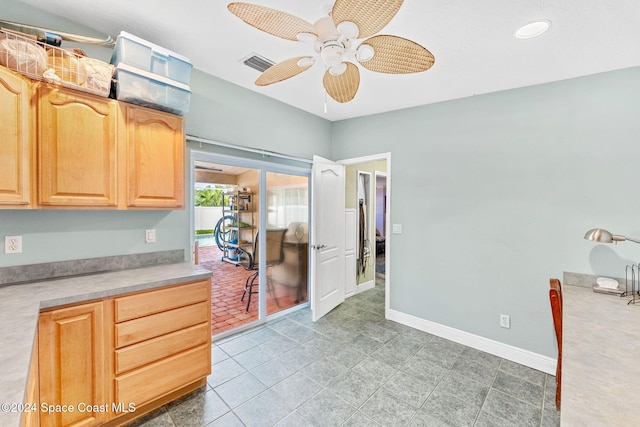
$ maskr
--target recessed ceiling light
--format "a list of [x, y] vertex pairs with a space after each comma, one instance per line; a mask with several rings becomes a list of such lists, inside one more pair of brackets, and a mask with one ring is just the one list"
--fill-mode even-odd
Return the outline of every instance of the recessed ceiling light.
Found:
[[515, 37], [519, 39], [527, 39], [539, 36], [545, 32], [550, 28], [551, 24], [551, 20], [541, 20], [532, 22], [521, 27], [515, 32]]

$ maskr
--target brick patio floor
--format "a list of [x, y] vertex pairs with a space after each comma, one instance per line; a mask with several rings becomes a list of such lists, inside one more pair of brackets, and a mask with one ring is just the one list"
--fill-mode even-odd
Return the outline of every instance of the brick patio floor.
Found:
[[[222, 261], [222, 252], [215, 246], [199, 246], [198, 258], [200, 266], [212, 271], [212, 334], [215, 335], [252, 322], [258, 320], [258, 294], [252, 295], [249, 311], [246, 312], [247, 295], [241, 302], [245, 281], [253, 272], [227, 262]], [[295, 297], [290, 290], [275, 286], [274, 291], [277, 297], [277, 304], [271, 292], [267, 293], [267, 313], [270, 314], [290, 307], [296, 304]]]

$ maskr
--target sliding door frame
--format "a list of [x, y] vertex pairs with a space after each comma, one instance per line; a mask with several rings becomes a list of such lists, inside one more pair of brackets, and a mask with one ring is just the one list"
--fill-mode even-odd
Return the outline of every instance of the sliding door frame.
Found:
[[[311, 205], [311, 168], [306, 168], [290, 165], [229, 155], [191, 149], [187, 155], [189, 176], [187, 182], [188, 187], [186, 193], [189, 198], [188, 208], [191, 256], [190, 260], [194, 263], [194, 249], [195, 245], [194, 228], [194, 206], [195, 162], [200, 161], [254, 169], [259, 172], [259, 213], [258, 230], [266, 230], [267, 221], [266, 178], [267, 172], [280, 173], [307, 177], [309, 185], [308, 204], [309, 208], [308, 219], [310, 225]], [[281, 311], [268, 315], [266, 311], [266, 286], [259, 286], [258, 315], [258, 320], [228, 332], [235, 333], [242, 329], [249, 328], [305, 307], [309, 306], [309, 301], [302, 303]], [[266, 264], [264, 256], [259, 258], [259, 283], [266, 283]], [[266, 233], [259, 233], [258, 249], [259, 253], [266, 253]], [[308, 271], [308, 289], [311, 281]], [[222, 333], [222, 337], [228, 333]]]

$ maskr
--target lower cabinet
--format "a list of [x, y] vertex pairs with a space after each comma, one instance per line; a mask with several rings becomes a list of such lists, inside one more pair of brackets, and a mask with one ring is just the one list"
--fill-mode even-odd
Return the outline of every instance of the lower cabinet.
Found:
[[40, 316], [38, 335], [40, 410], [40, 426], [81, 426], [118, 425], [137, 417], [204, 384], [211, 371], [211, 329], [210, 280], [194, 282], [42, 312]]
[[99, 425], [108, 420], [108, 412], [99, 410], [100, 405], [110, 402], [109, 380], [110, 366], [109, 344], [108, 339], [111, 334], [105, 322], [105, 302], [95, 302], [41, 313], [38, 327], [39, 346], [40, 426], [86, 426]]
[[211, 309], [209, 280], [180, 286], [127, 296], [115, 299], [115, 400], [139, 407], [164, 396], [185, 385], [207, 376], [210, 372], [211, 362]]
[[36, 335], [34, 340], [28, 376], [24, 402], [30, 404], [31, 406], [30, 410], [23, 412], [21, 420], [20, 427], [40, 427], [40, 416], [38, 408], [40, 407], [39, 386], [39, 354], [38, 335], [36, 330]]

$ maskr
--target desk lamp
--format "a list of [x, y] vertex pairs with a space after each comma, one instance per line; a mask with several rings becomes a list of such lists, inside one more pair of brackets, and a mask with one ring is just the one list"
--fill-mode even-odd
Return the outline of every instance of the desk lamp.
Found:
[[[619, 235], [615, 235], [604, 229], [592, 229], [587, 231], [584, 237], [585, 239], [603, 243], [610, 243], [622, 241], [630, 241], [640, 244], [640, 240], [638, 240]], [[635, 277], [640, 276], [640, 272], [636, 270], [640, 268], [640, 265], [634, 265], [632, 266], [627, 266], [627, 281], [628, 279], [629, 269], [631, 273], [632, 288], [631, 291], [633, 299], [628, 302], [628, 304], [636, 304], [636, 291], [635, 286], [637, 278]], [[628, 287], [623, 295], [620, 296], [624, 296], [628, 294]]]
[[631, 241], [640, 244], [640, 240], [635, 239], [613, 234], [606, 230], [602, 229], [592, 229], [587, 231], [584, 237], [585, 239], [599, 242], [604, 243], [611, 243], [621, 241]]

